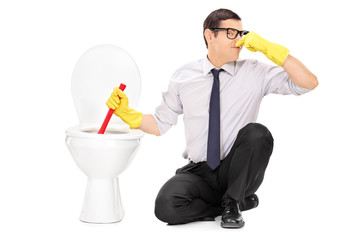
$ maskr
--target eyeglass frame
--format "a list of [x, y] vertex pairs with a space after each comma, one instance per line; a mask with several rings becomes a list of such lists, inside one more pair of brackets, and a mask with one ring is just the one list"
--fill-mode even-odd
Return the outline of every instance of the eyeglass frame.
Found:
[[[232, 28], [208, 28], [211, 30], [216, 32], [221, 31], [226, 31], [226, 34], [227, 38], [231, 40], [236, 39], [237, 36], [240, 35], [242, 37], [250, 32], [246, 30], [240, 30], [242, 31]], [[227, 35], [229, 35], [228, 31], [230, 30], [235, 30], [237, 32], [234, 38], [231, 38]]]

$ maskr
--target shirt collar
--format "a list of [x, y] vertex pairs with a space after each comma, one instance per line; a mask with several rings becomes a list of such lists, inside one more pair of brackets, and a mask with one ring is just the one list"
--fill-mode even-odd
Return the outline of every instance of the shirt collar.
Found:
[[[204, 77], [214, 68], [216, 68], [210, 61], [207, 56], [206, 56], [204, 60], [203, 71]], [[234, 61], [235, 62], [230, 62], [223, 65], [221, 68], [231, 75], [234, 76], [235, 74], [235, 66], [236, 62]]]

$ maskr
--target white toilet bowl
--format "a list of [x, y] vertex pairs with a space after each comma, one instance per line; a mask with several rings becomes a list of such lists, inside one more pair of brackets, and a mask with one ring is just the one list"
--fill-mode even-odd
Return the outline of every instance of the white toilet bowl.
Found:
[[138, 130], [131, 130], [127, 133], [121, 132], [121, 129], [108, 129], [107, 134], [97, 134], [98, 129], [94, 128], [80, 129], [79, 125], [66, 130], [66, 143], [76, 163], [79, 167], [88, 177], [86, 192], [80, 220], [85, 222], [94, 223], [111, 223], [121, 221], [124, 215], [124, 210], [122, 206], [118, 182], [118, 175], [127, 168], [133, 159], [140, 145], [140, 138], [144, 135], [142, 131]]
[[124, 211], [121, 200], [118, 179], [118, 175], [127, 168], [136, 155], [140, 145], [140, 139], [145, 135], [141, 130], [131, 129], [116, 116], [112, 117], [106, 130], [105, 134], [97, 134], [108, 110], [105, 103], [113, 88], [121, 82], [127, 85], [126, 91], [129, 98], [136, 105], [139, 96], [140, 86], [140, 78], [136, 65], [130, 56], [121, 48], [111, 45], [101, 45], [88, 50], [79, 60], [74, 70], [72, 78], [72, 93], [80, 124], [66, 129], [66, 144], [70, 151], [73, 158], [80, 169], [85, 173], [88, 178], [84, 202], [80, 218], [81, 221], [91, 223], [112, 223], [121, 221], [124, 215]]

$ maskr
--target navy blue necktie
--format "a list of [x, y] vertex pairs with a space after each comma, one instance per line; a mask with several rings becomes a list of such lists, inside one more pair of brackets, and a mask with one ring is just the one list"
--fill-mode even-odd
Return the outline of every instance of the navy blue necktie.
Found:
[[212, 169], [216, 169], [220, 163], [220, 101], [219, 84], [220, 86], [219, 79], [219, 74], [222, 69], [217, 70], [213, 68], [211, 71], [214, 78], [213, 83], [210, 100], [209, 113], [209, 127], [208, 134], [207, 157], [207, 163]]

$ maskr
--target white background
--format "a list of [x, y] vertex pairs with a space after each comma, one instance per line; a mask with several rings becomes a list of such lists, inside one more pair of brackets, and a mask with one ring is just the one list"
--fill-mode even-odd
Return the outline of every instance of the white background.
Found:
[[[0, 2], [0, 112], [1, 139], [0, 180], [0, 239], [134, 239], [139, 237], [157, 239], [218, 239], [222, 237], [229, 239], [359, 239], [360, 194], [359, 189], [359, 91], [359, 19], [357, 2], [348, 0], [336, 1], [243, 1], [239, 0], [203, 1], [108, 1], [68, 1], [13, 0]], [[194, 223], [180, 226], [168, 226], [156, 219], [153, 213], [155, 198], [159, 189], [174, 173], [175, 169], [187, 163], [180, 157], [185, 145], [181, 116], [177, 126], [161, 137], [145, 136], [140, 149], [133, 163], [119, 178], [123, 203], [126, 213], [122, 222], [108, 225], [85, 224], [78, 220], [86, 184], [86, 177], [77, 167], [65, 145], [65, 129], [78, 123], [71, 95], [70, 83], [72, 71], [78, 58], [89, 48], [99, 44], [115, 44], [127, 50], [137, 62], [142, 78], [142, 91], [137, 110], [151, 114], [161, 101], [161, 92], [166, 90], [170, 76], [182, 64], [205, 57], [206, 51], [202, 35], [202, 23], [209, 13], [221, 7], [230, 9], [240, 14], [245, 29], [252, 30], [268, 40], [284, 45], [313, 72], [317, 75], [320, 84], [316, 90], [300, 97], [272, 95], [264, 98], [258, 121], [269, 128], [275, 139], [275, 147], [263, 184], [258, 192], [260, 203], [259, 208], [243, 213], [247, 225], [241, 230], [226, 230], [219, 227], [219, 221]], [[261, 53], [253, 53], [243, 49], [240, 58], [255, 58], [271, 64]]]

